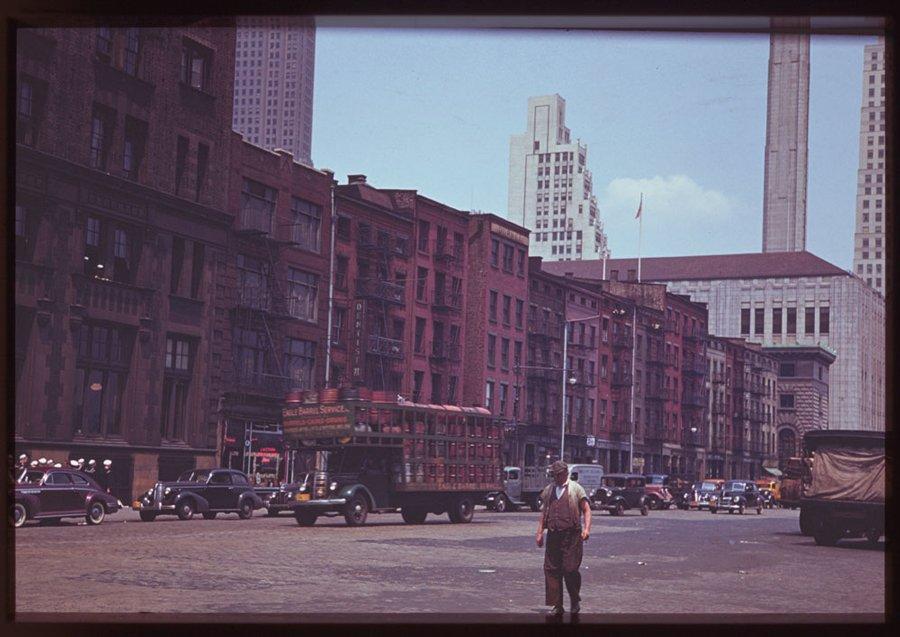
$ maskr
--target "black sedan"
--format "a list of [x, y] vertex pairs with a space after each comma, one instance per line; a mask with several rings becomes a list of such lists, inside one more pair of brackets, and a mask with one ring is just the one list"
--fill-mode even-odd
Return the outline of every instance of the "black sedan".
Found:
[[719, 510], [726, 510], [730, 513], [738, 512], [740, 514], [744, 513], [745, 508], [755, 509], [758, 515], [762, 513], [763, 499], [756, 485], [752, 482], [731, 480], [724, 483], [721, 489], [710, 496], [709, 501], [710, 512], [714, 514]]
[[646, 481], [645, 476], [633, 474], [607, 474], [602, 477], [600, 487], [595, 491], [593, 504], [596, 508], [608, 510], [611, 515], [621, 516], [628, 509], [639, 509], [641, 515], [648, 515], [648, 501], [645, 491]]
[[250, 484], [246, 475], [239, 471], [228, 469], [195, 469], [184, 472], [175, 482], [159, 482], [131, 505], [138, 512], [142, 521], [153, 521], [158, 515], [177, 515], [180, 520], [190, 520], [196, 512], [202, 514], [204, 519], [214, 519], [218, 513], [237, 513], [241, 519], [251, 518], [254, 510], [265, 507], [263, 501]]
[[91, 525], [100, 525], [107, 515], [117, 512], [122, 505], [114, 496], [108, 494], [92, 478], [81, 471], [57, 468], [39, 468], [23, 471], [17, 479], [14, 488], [14, 499], [10, 515], [12, 525], [17, 528], [23, 526], [27, 520], [57, 521], [63, 518], [82, 517]]

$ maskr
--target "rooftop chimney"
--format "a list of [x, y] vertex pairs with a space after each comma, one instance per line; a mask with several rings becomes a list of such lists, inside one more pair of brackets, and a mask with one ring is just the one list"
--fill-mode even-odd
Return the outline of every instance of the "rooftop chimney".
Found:
[[366, 184], [366, 175], [362, 174], [348, 174], [348, 184]]

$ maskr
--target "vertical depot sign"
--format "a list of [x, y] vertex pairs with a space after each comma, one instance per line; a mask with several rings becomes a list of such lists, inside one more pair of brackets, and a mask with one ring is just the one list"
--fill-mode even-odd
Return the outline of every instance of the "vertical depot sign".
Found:
[[352, 420], [353, 410], [345, 405], [337, 403], [333, 404], [299, 405], [283, 408], [283, 422], [282, 427], [285, 439], [302, 439], [323, 438], [350, 435], [352, 428]]
[[363, 366], [365, 358], [365, 346], [366, 342], [365, 325], [365, 319], [366, 301], [361, 299], [354, 300], [354, 315], [351, 330], [351, 378], [355, 380], [360, 380], [363, 375]]

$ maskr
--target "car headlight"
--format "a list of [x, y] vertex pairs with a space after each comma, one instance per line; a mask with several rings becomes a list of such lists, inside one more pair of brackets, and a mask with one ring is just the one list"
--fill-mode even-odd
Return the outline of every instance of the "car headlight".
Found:
[[166, 487], [164, 490], [163, 495], [165, 495], [166, 496], [171, 494], [172, 493], [172, 489], [170, 487]]
[[330, 485], [330, 490], [333, 491], [337, 489], [337, 482], [332, 482]]
[[302, 492], [300, 493], [307, 491], [307, 487], [305, 484], [299, 487], [299, 492]]
[[290, 492], [287, 494], [288, 499], [293, 499], [295, 495], [296, 494], [292, 491]]

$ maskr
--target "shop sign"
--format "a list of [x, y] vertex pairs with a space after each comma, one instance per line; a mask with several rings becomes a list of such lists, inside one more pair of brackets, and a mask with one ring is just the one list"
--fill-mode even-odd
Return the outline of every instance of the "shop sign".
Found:
[[295, 439], [312, 439], [352, 435], [352, 421], [353, 410], [342, 404], [318, 404], [316, 405], [298, 405], [283, 409], [283, 430], [286, 438]]
[[362, 372], [364, 357], [365, 333], [364, 335], [366, 301], [361, 299], [354, 301], [354, 316], [351, 335], [352, 342], [351, 355], [351, 375], [353, 379], [358, 379], [362, 378]]
[[594, 436], [587, 436], [586, 441], [587, 446], [590, 447], [594, 447], [596, 442]]

